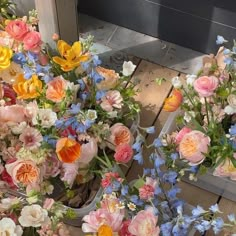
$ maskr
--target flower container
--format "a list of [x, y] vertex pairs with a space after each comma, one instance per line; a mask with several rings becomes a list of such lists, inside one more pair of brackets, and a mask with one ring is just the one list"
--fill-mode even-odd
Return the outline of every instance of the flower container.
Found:
[[[189, 180], [189, 176], [187, 174], [183, 177], [183, 181], [187, 182], [193, 185], [206, 190], [215, 194], [216, 194], [233, 201], [236, 202], [236, 182], [230, 179], [230, 178], [214, 176], [212, 170], [208, 170], [206, 174], [202, 175], [198, 174], [197, 177], [197, 181], [193, 181]], [[177, 129], [175, 120], [178, 115], [181, 114], [179, 110], [176, 111], [170, 114], [159, 135], [159, 138], [166, 134], [169, 134], [173, 132]], [[160, 151], [161, 155], [163, 155], [164, 154]], [[181, 165], [181, 162], [178, 164]]]

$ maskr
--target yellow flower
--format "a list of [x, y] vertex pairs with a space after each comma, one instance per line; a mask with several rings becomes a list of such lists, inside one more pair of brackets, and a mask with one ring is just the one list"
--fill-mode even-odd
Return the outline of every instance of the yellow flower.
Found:
[[5, 69], [9, 67], [11, 62], [10, 60], [12, 56], [12, 52], [13, 53], [11, 49], [0, 45], [0, 70]]
[[70, 71], [79, 66], [81, 62], [87, 61], [89, 57], [88, 55], [83, 55], [82, 52], [82, 46], [80, 42], [78, 41], [76, 42], [71, 46], [64, 41], [63, 40], [59, 40], [57, 44], [57, 47], [61, 57], [60, 57], [57, 56], [53, 57], [53, 61], [61, 66], [61, 69], [66, 72]]
[[107, 225], [101, 225], [98, 230], [98, 236], [113, 236], [113, 233], [111, 227]]
[[34, 75], [30, 78], [32, 79], [26, 80], [23, 76], [23, 74], [20, 74], [16, 80], [16, 82], [13, 86], [14, 91], [16, 92], [18, 96], [16, 97], [19, 99], [31, 99], [40, 96], [40, 93], [42, 90], [43, 85], [41, 80], [39, 80], [37, 75]]

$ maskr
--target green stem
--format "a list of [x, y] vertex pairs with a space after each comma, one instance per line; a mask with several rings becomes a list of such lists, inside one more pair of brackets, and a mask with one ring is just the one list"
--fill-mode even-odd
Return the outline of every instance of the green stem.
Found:
[[208, 99], [204, 98], [206, 110], [207, 121], [208, 125], [210, 124], [209, 113], [208, 105], [207, 100]]

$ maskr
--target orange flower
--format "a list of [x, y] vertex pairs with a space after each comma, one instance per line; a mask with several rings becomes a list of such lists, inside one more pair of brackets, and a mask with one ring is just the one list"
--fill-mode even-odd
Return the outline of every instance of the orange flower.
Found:
[[113, 233], [111, 227], [107, 225], [101, 225], [98, 229], [98, 236], [113, 236]]
[[171, 96], [165, 99], [164, 104], [164, 105], [163, 109], [168, 112], [172, 112], [177, 110], [181, 104], [183, 97], [180, 91], [176, 89], [174, 89]]
[[40, 93], [42, 90], [43, 85], [41, 80], [39, 80], [37, 75], [33, 75], [31, 79], [27, 80], [23, 77], [23, 74], [20, 74], [17, 78], [15, 83], [13, 86], [14, 91], [16, 92], [18, 96], [16, 97], [19, 99], [31, 99], [40, 96]]
[[60, 102], [65, 98], [66, 94], [67, 81], [61, 76], [59, 76], [55, 78], [47, 84], [48, 87], [46, 91], [46, 98], [54, 102]]
[[6, 169], [9, 175], [12, 177], [13, 181], [16, 185], [20, 183], [21, 184], [26, 185], [24, 186], [31, 184], [36, 183], [39, 179], [40, 172], [38, 167], [37, 167], [33, 161], [27, 160], [18, 160], [14, 162], [9, 164], [6, 164]]
[[56, 146], [56, 152], [58, 156], [59, 159], [63, 162], [68, 163], [72, 163], [76, 161], [80, 156], [81, 150], [81, 145], [73, 139], [65, 137], [58, 140]]
[[55, 56], [54, 58], [53, 56], [53, 61], [61, 66], [61, 69], [66, 72], [72, 70], [80, 65], [80, 63], [88, 60], [88, 55], [83, 55], [81, 43], [78, 41], [76, 42], [71, 46], [64, 41], [63, 40], [59, 40], [57, 44], [57, 47], [61, 57]]

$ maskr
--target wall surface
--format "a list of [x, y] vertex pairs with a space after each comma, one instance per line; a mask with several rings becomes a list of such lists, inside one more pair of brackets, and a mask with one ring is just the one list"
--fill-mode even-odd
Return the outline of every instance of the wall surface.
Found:
[[19, 17], [20, 16], [28, 15], [28, 12], [33, 9], [35, 9], [35, 1], [33, 0], [13, 0], [13, 2], [17, 4], [16, 9], [16, 13]]
[[230, 40], [236, 38], [236, 1], [234, 0], [178, 0], [95, 0], [79, 0], [79, 6], [78, 10], [83, 13], [90, 15], [115, 24], [119, 25], [171, 42], [203, 52], [215, 52], [217, 47], [215, 43], [217, 35], [221, 35]]

